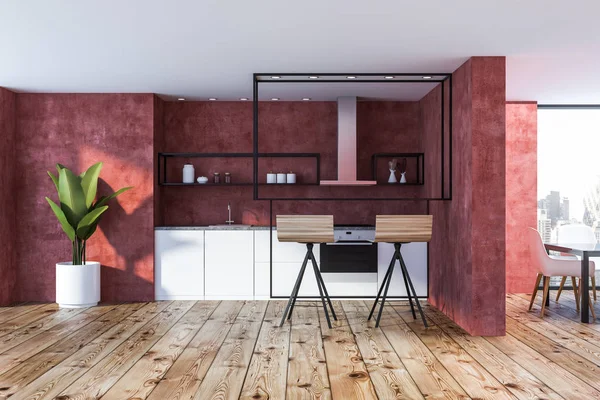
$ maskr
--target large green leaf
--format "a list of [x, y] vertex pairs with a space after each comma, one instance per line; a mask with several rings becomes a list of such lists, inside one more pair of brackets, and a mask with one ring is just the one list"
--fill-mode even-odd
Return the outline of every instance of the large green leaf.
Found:
[[125, 187], [108, 196], [102, 196], [98, 201], [93, 207], [94, 209], [100, 207], [104, 206], [108, 201], [116, 197], [124, 192], [133, 188], [134, 187]]
[[69, 223], [64, 213], [59, 206], [46, 196], [47, 203], [48, 202], [60, 223], [64, 232], [65, 232], [71, 241], [74, 242], [75, 238], [75, 231], [73, 227]]
[[58, 192], [58, 177], [54, 176], [50, 171], [47, 171], [48, 174], [52, 180]]
[[66, 168], [60, 169], [59, 178], [58, 189], [61, 208], [71, 226], [77, 227], [82, 218], [88, 213], [88, 208], [86, 205], [85, 196], [81, 184], [80, 178]]
[[87, 171], [82, 174], [81, 186], [83, 190], [85, 196], [86, 206], [89, 209], [92, 205], [97, 193], [97, 184], [99, 175], [102, 168], [103, 163], [99, 162], [89, 167]]
[[79, 223], [77, 227], [77, 237], [83, 240], [87, 240], [95, 230], [100, 216], [108, 209], [108, 206], [103, 206], [93, 210], [84, 216]]

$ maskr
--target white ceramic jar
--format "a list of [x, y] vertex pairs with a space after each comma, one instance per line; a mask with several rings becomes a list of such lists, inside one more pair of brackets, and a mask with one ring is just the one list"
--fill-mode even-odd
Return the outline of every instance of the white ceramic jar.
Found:
[[275, 173], [270, 172], [268, 173], [267, 174], [267, 184], [275, 184], [277, 182], [277, 178]]
[[296, 174], [290, 171], [291, 172], [287, 173], [287, 184], [295, 184], [296, 182]]
[[195, 170], [193, 165], [191, 164], [185, 164], [183, 168], [183, 183], [194, 183], [195, 177]]
[[286, 174], [284, 173], [278, 173], [277, 176], [277, 184], [285, 184], [286, 182]]

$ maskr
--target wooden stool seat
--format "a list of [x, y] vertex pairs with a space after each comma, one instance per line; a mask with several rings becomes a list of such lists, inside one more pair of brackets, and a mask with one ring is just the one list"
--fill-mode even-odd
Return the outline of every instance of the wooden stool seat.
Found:
[[329, 328], [332, 328], [327, 307], [328, 303], [333, 319], [337, 320], [332, 304], [314, 256], [313, 249], [315, 243], [329, 243], [334, 242], [333, 219], [333, 215], [278, 215], [276, 218], [278, 240], [282, 242], [292, 242], [305, 243], [307, 247], [307, 252], [281, 321], [280, 326], [284, 324], [285, 320], [291, 318], [292, 313], [302, 281], [307, 264], [311, 261], [316, 278], [322, 303]]
[[393, 243], [395, 248], [394, 254], [370, 312], [368, 319], [371, 319], [381, 296], [383, 291], [382, 303], [379, 310], [376, 322], [376, 327], [379, 327], [381, 317], [396, 261], [399, 262], [402, 272], [406, 290], [412, 313], [414, 319], [416, 319], [416, 315], [412, 299], [413, 296], [425, 327], [429, 326], [428, 325], [406, 266], [401, 253], [401, 245], [412, 242], [430, 242], [432, 234], [432, 223], [433, 217], [430, 215], [411, 215], [407, 216], [393, 215], [378, 215], [376, 218], [376, 229], [375, 242]]

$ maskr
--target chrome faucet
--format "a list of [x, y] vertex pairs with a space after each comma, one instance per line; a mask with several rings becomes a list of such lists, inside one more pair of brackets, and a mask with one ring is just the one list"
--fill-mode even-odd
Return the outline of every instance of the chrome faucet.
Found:
[[231, 206], [229, 202], [228, 203], [228, 220], [226, 221], [225, 222], [230, 225], [234, 223], [231, 216]]

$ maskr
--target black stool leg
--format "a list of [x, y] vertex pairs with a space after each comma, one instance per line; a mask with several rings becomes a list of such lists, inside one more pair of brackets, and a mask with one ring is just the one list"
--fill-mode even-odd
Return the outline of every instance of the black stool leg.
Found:
[[[402, 273], [406, 291], [411, 309], [412, 315], [413, 315], [413, 319], [416, 319], [416, 315], [413, 303], [412, 298], [407, 279], [406, 274], [405, 276], [404, 272]], [[398, 250], [398, 254], [401, 255], [400, 250], [401, 244], [396, 242], [395, 246]], [[400, 258], [397, 259], [400, 260]]]
[[[386, 285], [383, 295], [381, 305], [378, 314], [375, 326], [376, 328], [379, 327], [380, 321], [385, 303], [388, 291], [391, 281], [395, 264], [395, 261], [391, 266], [391, 270]], [[395, 254], [399, 253], [397, 252], [397, 250]]]
[[396, 254], [395, 252], [393, 256], [387, 271], [385, 275], [380, 288], [377, 295], [368, 317], [368, 321], [372, 318], [374, 311], [377, 305], [382, 292], [383, 291], [387, 281], [390, 276], [390, 274], [392, 267], [396, 260]]
[[309, 256], [309, 252], [307, 252], [295, 284], [291, 294], [280, 324], [280, 327], [283, 326], [287, 316], [292, 316], [293, 307], [295, 303], [304, 273], [308, 262]]
[[401, 255], [399, 259], [403, 274], [404, 274], [407, 279], [418, 309], [425, 327], [428, 327], [428, 325], [424, 314], [419, 301], [415, 290], [403, 259]]
[[[317, 277], [317, 281], [320, 295], [327, 322], [329, 328], [331, 329], [332, 327], [330, 320], [329, 314], [323, 291]], [[319, 273], [316, 263], [313, 263], [313, 269], [315, 270], [315, 274], [318, 275]]]
[[311, 250], [311, 255], [310, 257], [314, 268], [317, 281], [317, 284], [321, 287], [322, 287], [325, 297], [330, 307], [333, 319], [337, 321], [337, 317], [334, 310], [333, 306], [322, 277], [315, 260], [314, 255]]

